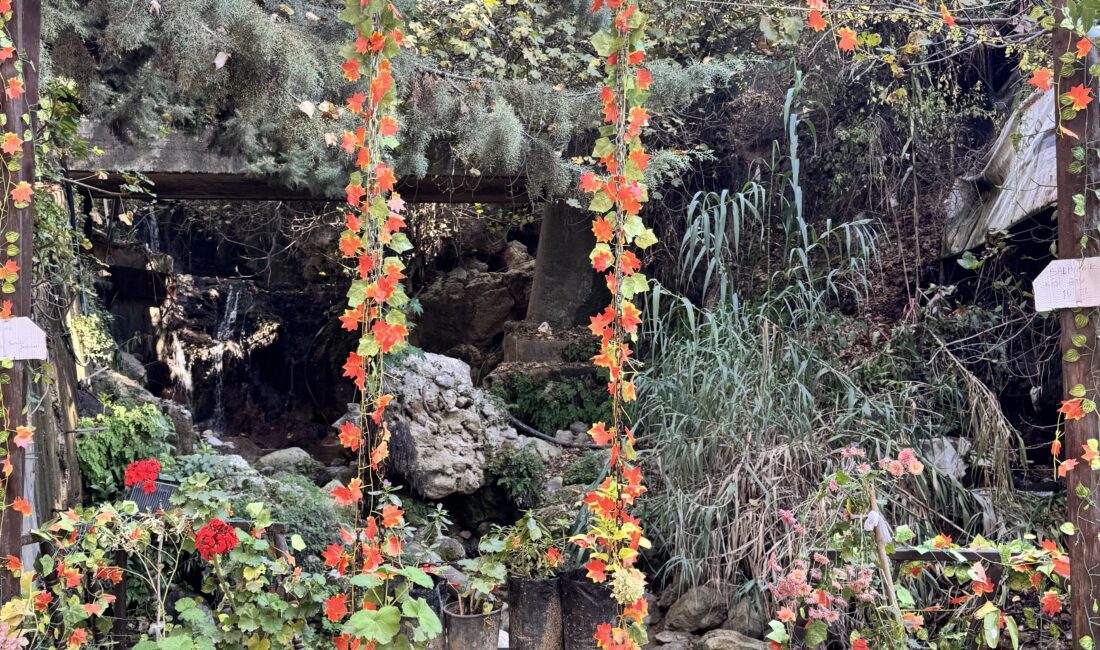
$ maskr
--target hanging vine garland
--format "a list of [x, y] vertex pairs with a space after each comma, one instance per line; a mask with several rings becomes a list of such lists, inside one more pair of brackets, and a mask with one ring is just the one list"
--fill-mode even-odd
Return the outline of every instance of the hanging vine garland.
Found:
[[388, 161], [389, 152], [397, 145], [398, 122], [393, 112], [396, 97], [390, 59], [397, 54], [404, 41], [402, 17], [394, 6], [384, 0], [350, 0], [340, 18], [355, 27], [357, 38], [341, 51], [346, 61], [341, 67], [346, 80], [366, 85], [366, 92], [356, 92], [347, 99], [346, 109], [363, 120], [360, 126], [341, 135], [341, 147], [354, 158], [356, 167], [345, 190], [349, 210], [338, 248], [353, 279], [349, 288], [347, 308], [339, 318], [342, 328], [360, 334], [357, 348], [349, 353], [343, 370], [359, 391], [359, 414], [340, 425], [339, 443], [357, 456], [357, 478], [331, 492], [338, 508], [354, 508], [354, 528], [341, 530], [341, 544], [330, 544], [324, 554], [325, 565], [350, 578], [348, 592], [331, 597], [324, 603], [328, 620], [340, 628], [334, 642], [339, 649], [386, 647], [391, 643], [422, 643], [441, 632], [441, 622], [424, 599], [410, 596], [409, 584], [432, 587], [432, 578], [420, 567], [403, 565], [404, 542], [410, 536], [401, 502], [382, 478], [382, 465], [389, 454], [390, 431], [383, 416], [393, 397], [384, 387], [386, 356], [405, 348], [408, 333], [404, 308], [409, 299], [402, 286], [404, 265], [399, 256], [413, 247], [404, 233], [404, 202], [395, 190], [396, 176]]
[[641, 548], [649, 548], [640, 521], [629, 513], [633, 504], [645, 491], [636, 456], [627, 405], [636, 399], [634, 379], [636, 372], [631, 342], [636, 340], [642, 314], [633, 301], [649, 287], [636, 251], [656, 244], [656, 237], [638, 215], [648, 195], [643, 179], [649, 158], [640, 137], [650, 118], [644, 106], [653, 79], [644, 64], [646, 16], [631, 0], [594, 0], [593, 13], [606, 6], [614, 12], [613, 22], [591, 39], [597, 54], [605, 60], [605, 80], [600, 95], [604, 123], [592, 154], [602, 167], [604, 174], [586, 173], [581, 178], [581, 190], [592, 195], [589, 209], [597, 214], [592, 225], [597, 242], [590, 256], [594, 270], [604, 274], [613, 302], [600, 314], [591, 318], [590, 331], [600, 339], [600, 352], [593, 361], [608, 373], [608, 389], [612, 399], [611, 422], [595, 422], [588, 433], [598, 445], [611, 445], [610, 468], [606, 479], [583, 499], [591, 515], [588, 532], [573, 538], [573, 543], [590, 551], [586, 576], [597, 583], [610, 581], [619, 612], [615, 621], [600, 625], [594, 636], [600, 649], [634, 650], [646, 643], [646, 577], [635, 566]]

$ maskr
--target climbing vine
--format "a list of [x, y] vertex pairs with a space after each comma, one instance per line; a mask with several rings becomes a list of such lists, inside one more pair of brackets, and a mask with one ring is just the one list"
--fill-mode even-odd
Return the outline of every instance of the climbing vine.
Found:
[[[349, 82], [365, 86], [366, 92], [355, 92], [346, 100], [346, 110], [361, 120], [359, 126], [341, 134], [342, 149], [354, 158], [355, 168], [345, 189], [349, 208], [338, 248], [352, 278], [346, 309], [339, 318], [342, 328], [359, 334], [358, 346], [348, 354], [343, 375], [353, 381], [359, 395], [359, 413], [340, 425], [339, 443], [357, 455], [357, 476], [331, 492], [337, 507], [354, 509], [354, 528], [341, 530], [340, 543], [330, 544], [323, 555], [326, 565], [348, 578], [348, 590], [325, 600], [327, 620], [340, 627], [334, 641], [338, 648], [389, 648], [420, 644], [442, 632], [440, 620], [424, 599], [411, 596], [410, 584], [430, 588], [434, 582], [422, 568], [403, 564], [404, 545], [410, 533], [401, 502], [381, 476], [391, 436], [384, 414], [393, 397], [385, 388], [385, 364], [387, 356], [405, 347], [408, 332], [404, 310], [408, 298], [402, 286], [404, 265], [399, 256], [413, 247], [404, 233], [404, 203], [395, 189], [396, 177], [389, 160], [399, 128], [394, 112], [396, 98], [391, 61], [404, 43], [403, 22], [398, 10], [386, 0], [349, 1], [340, 18], [356, 29], [356, 40], [343, 48], [343, 77]], [[402, 617], [413, 622], [412, 626], [401, 626]]]
[[647, 643], [645, 577], [635, 566], [641, 549], [650, 547], [639, 520], [629, 512], [638, 497], [645, 493], [627, 406], [636, 399], [634, 378], [636, 370], [631, 343], [636, 341], [642, 314], [632, 300], [649, 288], [646, 276], [640, 272], [641, 262], [635, 250], [643, 250], [657, 242], [653, 231], [645, 226], [639, 214], [648, 196], [644, 179], [649, 159], [640, 137], [650, 118], [644, 106], [652, 83], [650, 72], [644, 67], [646, 18], [636, 2], [629, 0], [595, 0], [592, 12], [608, 7], [614, 14], [611, 24], [594, 35], [591, 43], [604, 62], [605, 80], [599, 95], [604, 123], [592, 154], [602, 167], [602, 173], [587, 172], [580, 179], [580, 188], [591, 196], [590, 210], [596, 214], [592, 227], [596, 242], [590, 256], [593, 268], [604, 276], [613, 301], [603, 312], [591, 318], [590, 331], [600, 339], [600, 352], [594, 358], [595, 365], [607, 371], [612, 410], [610, 422], [595, 422], [588, 433], [598, 445], [611, 445], [610, 470], [605, 479], [583, 499], [591, 515], [588, 530], [571, 541], [589, 552], [586, 575], [595, 582], [610, 582], [618, 611], [616, 620], [599, 626], [594, 635], [600, 649], [636, 649]]

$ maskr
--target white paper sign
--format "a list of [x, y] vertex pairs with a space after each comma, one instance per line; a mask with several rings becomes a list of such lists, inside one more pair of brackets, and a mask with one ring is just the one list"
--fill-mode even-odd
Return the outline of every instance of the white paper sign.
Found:
[[1100, 257], [1091, 257], [1077, 260], [1057, 260], [1049, 264], [1040, 274], [1033, 283], [1033, 292], [1037, 311], [1050, 311], [1055, 309], [1100, 306]]
[[31, 359], [47, 359], [46, 333], [29, 318], [23, 317], [0, 320], [0, 359], [22, 360]]

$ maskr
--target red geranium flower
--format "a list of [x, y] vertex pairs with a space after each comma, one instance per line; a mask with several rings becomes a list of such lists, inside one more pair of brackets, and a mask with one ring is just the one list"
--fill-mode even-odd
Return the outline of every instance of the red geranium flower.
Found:
[[214, 518], [196, 532], [196, 548], [204, 560], [210, 561], [215, 557], [228, 552], [238, 545], [238, 538], [234, 528], [218, 518]]
[[136, 485], [141, 485], [142, 490], [147, 494], [154, 492], [156, 488], [154, 482], [158, 478], [161, 468], [159, 462], [155, 459], [144, 460], [131, 462], [126, 468], [124, 478], [126, 488]]

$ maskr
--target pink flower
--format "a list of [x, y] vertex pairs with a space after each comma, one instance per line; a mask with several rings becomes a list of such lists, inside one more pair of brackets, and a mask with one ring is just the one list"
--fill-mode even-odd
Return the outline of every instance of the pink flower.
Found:
[[906, 467], [900, 460], [892, 460], [887, 463], [886, 467], [889, 473], [896, 478], [901, 476], [906, 472]]
[[872, 468], [869, 464], [865, 463], [861, 463], [855, 468], [860, 475], [864, 475], [870, 472]]
[[916, 454], [912, 448], [904, 448], [899, 453], [898, 458], [904, 465], [909, 466], [917, 461]]
[[788, 525], [793, 525], [797, 522], [792, 512], [788, 510], [781, 510], [777, 513], [781, 521]]

